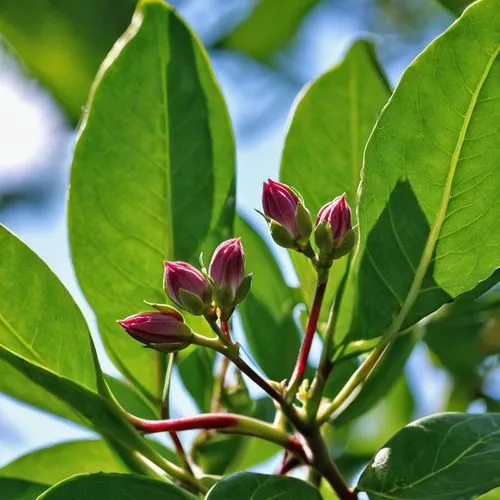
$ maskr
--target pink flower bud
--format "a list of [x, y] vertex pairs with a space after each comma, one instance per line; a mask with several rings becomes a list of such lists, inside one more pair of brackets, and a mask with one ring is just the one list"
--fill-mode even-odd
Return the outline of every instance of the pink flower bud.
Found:
[[147, 312], [139, 313], [118, 321], [118, 322], [131, 337], [144, 344], [159, 348], [166, 351], [173, 352], [188, 346], [190, 344], [192, 333], [190, 329], [184, 322], [182, 315], [177, 312], [171, 311], [169, 312]]
[[228, 291], [231, 299], [233, 302], [237, 292], [245, 277], [244, 272], [244, 253], [240, 238], [234, 238], [223, 242], [215, 250], [210, 263], [209, 270], [209, 274], [213, 281], [217, 289]]
[[165, 290], [172, 301], [182, 308], [194, 314], [202, 314], [210, 307], [211, 301], [211, 287], [201, 272], [191, 265], [185, 262], [176, 262], [164, 261], [165, 268], [164, 283]]
[[300, 234], [296, 221], [297, 207], [300, 201], [299, 197], [290, 187], [284, 184], [270, 179], [263, 184], [262, 199], [263, 211], [266, 216], [284, 226], [292, 238], [296, 239]]
[[323, 222], [327, 223], [329, 226], [335, 247], [339, 246], [344, 237], [351, 229], [351, 210], [346, 200], [345, 193], [322, 207], [319, 212], [316, 219], [316, 226]]

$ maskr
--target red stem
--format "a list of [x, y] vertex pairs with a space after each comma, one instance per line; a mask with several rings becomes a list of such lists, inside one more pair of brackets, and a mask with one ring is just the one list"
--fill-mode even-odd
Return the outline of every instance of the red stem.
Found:
[[139, 431], [150, 434], [154, 433], [190, 430], [198, 429], [225, 430], [231, 428], [230, 433], [254, 436], [273, 441], [281, 445], [294, 454], [302, 458], [303, 462], [310, 463], [301, 440], [296, 436], [276, 440], [271, 438], [267, 438], [256, 433], [249, 429], [241, 428], [241, 417], [235, 414], [221, 413], [213, 413], [211, 414], [204, 414], [192, 417], [185, 417], [166, 420], [151, 420], [145, 419], [132, 415], [128, 415], [129, 422]]
[[171, 432], [198, 429], [223, 429], [237, 425], [239, 422], [238, 416], [224, 413], [215, 413], [213, 414], [208, 414], [191, 417], [184, 417], [165, 420], [153, 420], [143, 419], [135, 416], [130, 418], [132, 424], [139, 430], [146, 433]]
[[227, 321], [221, 320], [221, 329], [224, 334], [230, 339], [231, 339], [230, 331], [229, 330], [229, 326]]
[[322, 283], [318, 283], [310, 314], [309, 316], [304, 338], [300, 349], [295, 367], [291, 379], [291, 385], [299, 385], [304, 375], [307, 365], [308, 359], [317, 325], [322, 303], [326, 288], [327, 282]]

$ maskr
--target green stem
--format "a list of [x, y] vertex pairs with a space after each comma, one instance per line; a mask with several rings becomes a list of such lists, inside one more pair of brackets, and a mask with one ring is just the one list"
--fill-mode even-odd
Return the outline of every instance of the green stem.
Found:
[[358, 388], [369, 376], [372, 371], [383, 355], [392, 339], [392, 336], [382, 337], [380, 342], [353, 374], [338, 394], [320, 413], [317, 419], [317, 423], [321, 425], [328, 421], [331, 415], [345, 405], [350, 404], [357, 394], [355, 392]]
[[348, 487], [332, 459], [331, 459], [329, 451], [320, 432], [318, 427], [314, 426], [309, 434], [304, 436], [309, 446], [313, 452], [312, 466], [327, 480], [337, 494], [340, 500], [356, 500], [357, 494]]

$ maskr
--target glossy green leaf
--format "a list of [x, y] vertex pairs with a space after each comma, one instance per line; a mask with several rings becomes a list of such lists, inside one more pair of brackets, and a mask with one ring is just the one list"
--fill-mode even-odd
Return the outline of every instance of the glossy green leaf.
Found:
[[283, 476], [274, 476], [255, 473], [249, 473], [245, 472], [229, 475], [212, 487], [206, 497], [206, 500], [226, 500], [230, 498], [259, 500], [269, 500], [272, 498], [292, 498], [295, 500], [321, 500], [320, 492], [310, 484], [295, 478]]
[[500, 171], [497, 167], [500, 156], [500, 130], [496, 125], [500, 116], [500, 59], [500, 20], [497, 0], [481, 0], [473, 6], [444, 34], [429, 45], [405, 72], [388, 105], [384, 110], [367, 145], [359, 205], [360, 246], [357, 253], [355, 313], [351, 333], [354, 338], [370, 338], [404, 329], [461, 294], [473, 289], [482, 281], [487, 280], [499, 266], [500, 230], [500, 206], [496, 201], [500, 185]]
[[[361, 168], [364, 147], [378, 115], [390, 94], [388, 85], [378, 66], [372, 45], [365, 41], [357, 41], [350, 49], [342, 62], [318, 78], [303, 91], [299, 98], [292, 116], [285, 143], [281, 165], [280, 178], [297, 189], [304, 197], [306, 204], [314, 218], [323, 205], [345, 191], [349, 203], [354, 207]], [[301, 283], [306, 303], [311, 305], [316, 284], [314, 270], [307, 259], [292, 252], [292, 258]], [[346, 258], [335, 262], [326, 302], [330, 303], [335, 290], [346, 268]], [[328, 313], [328, 308], [324, 308], [324, 319]]]
[[214, 351], [209, 350], [205, 348], [192, 346], [187, 350], [180, 353], [177, 363], [177, 366], [185, 387], [191, 395], [201, 411], [209, 411], [211, 402], [214, 385], [214, 365], [216, 358]]
[[46, 448], [34, 451], [17, 459], [0, 469], [0, 477], [16, 478], [51, 485], [71, 476], [82, 473], [103, 472], [129, 472], [129, 470], [119, 458], [112, 452], [107, 444], [101, 440], [83, 440], [62, 443]]
[[109, 500], [117, 500], [143, 498], [150, 500], [194, 500], [198, 498], [172, 484], [134, 475], [103, 473], [85, 475], [85, 474], [75, 476], [57, 484], [38, 497], [38, 500], [94, 500], [98, 498]]
[[171, 7], [160, 0], [142, 0], [127, 31], [108, 55], [93, 86], [87, 112], [83, 121], [75, 151], [72, 169], [69, 208], [70, 240], [76, 273], [85, 295], [96, 313], [100, 330], [109, 354], [123, 373], [153, 399], [157, 393], [155, 354], [132, 340], [115, 324], [115, 320], [144, 309], [143, 300], [161, 302], [165, 299], [162, 291], [163, 259], [197, 260], [201, 250], [207, 253], [221, 240], [231, 235], [234, 212], [234, 146], [226, 107], [201, 44]]
[[[0, 227], [0, 281], [3, 285], [0, 289], [0, 351], [19, 357], [28, 362], [48, 370], [57, 377], [62, 377], [93, 393], [97, 391], [99, 371], [96, 367], [94, 350], [88, 329], [83, 317], [70, 295], [48, 268], [33, 252], [5, 228]], [[50, 394], [42, 387], [38, 388], [31, 383], [26, 375], [16, 370], [0, 354], [0, 391], [45, 410], [82, 423], [81, 417], [59, 399]], [[71, 352], [79, 355], [69, 356]]]
[[456, 16], [460, 16], [467, 6], [468, 7], [475, 0], [439, 0], [440, 3], [450, 11], [456, 15]]
[[29, 70], [52, 94], [73, 122], [77, 122], [87, 98], [91, 84], [101, 62], [115, 41], [124, 32], [134, 8], [134, 0], [67, 0], [55, 2], [51, 0], [26, 0], [22, 2], [15, 0], [3, 0], [0, 5], [0, 31], [22, 62]]
[[368, 493], [371, 499], [445, 499], [472, 498], [500, 485], [498, 470], [500, 463], [500, 414], [475, 415], [456, 413], [446, 413], [420, 419], [408, 425], [387, 442], [377, 453], [360, 478], [358, 488]]
[[293, 317], [293, 309], [295, 305], [294, 294], [284, 281], [283, 275], [268, 246], [256, 231], [241, 217], [236, 219], [235, 234], [242, 237], [242, 241], [245, 250], [246, 270], [254, 273], [250, 293], [238, 308], [247, 340], [253, 357], [260, 367], [271, 379], [279, 381], [289, 377], [294, 367], [300, 344], [300, 335]]
[[[236, 50], [256, 59], [266, 61], [277, 51], [292, 41], [307, 13], [317, 4], [319, 0], [290, 0], [285, 3], [281, 0], [258, 0], [252, 12], [228, 35], [218, 43], [218, 47]], [[259, 36], [254, 35], [259, 32]]]
[[[144, 440], [124, 420], [110, 401], [99, 394], [104, 390], [102, 376], [87, 327], [82, 315], [69, 294], [44, 263], [27, 247], [11, 233], [0, 225], [0, 281], [2, 285], [0, 292], [0, 364], [3, 373], [8, 375], [8, 379], [2, 382], [2, 390], [15, 397], [46, 410], [78, 421], [95, 429], [109, 439], [128, 449], [145, 450]], [[23, 383], [19, 387], [12, 383]]]
[[46, 490], [47, 486], [45, 485], [30, 481], [8, 478], [0, 478], [0, 500], [32, 500]]

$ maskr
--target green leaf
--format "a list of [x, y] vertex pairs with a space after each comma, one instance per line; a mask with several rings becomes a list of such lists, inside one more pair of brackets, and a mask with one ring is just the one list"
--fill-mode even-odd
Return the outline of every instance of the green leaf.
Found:
[[[0, 281], [3, 285], [0, 289], [0, 363], [2, 374], [7, 374], [8, 380], [2, 380], [0, 387], [10, 395], [46, 410], [75, 420], [93, 428], [114, 442], [119, 442], [122, 448], [148, 452], [144, 441], [123, 418], [107, 398], [100, 395], [101, 390], [105, 394], [104, 383], [87, 327], [82, 315], [69, 294], [44, 263], [27, 247], [4, 227], [0, 226]], [[12, 383], [23, 383], [17, 387]]]
[[473, 415], [456, 413], [444, 413], [415, 421], [404, 428], [393, 437], [378, 451], [373, 460], [364, 471], [359, 481], [358, 488], [368, 493], [371, 499], [443, 499], [472, 498], [500, 485], [498, 470], [500, 463], [500, 414]]
[[[363, 149], [377, 117], [390, 94], [388, 85], [378, 66], [372, 45], [365, 41], [358, 41], [352, 45], [342, 62], [318, 78], [301, 93], [294, 111], [286, 138], [281, 165], [280, 178], [297, 189], [302, 195], [314, 219], [323, 205], [344, 192], [349, 203], [354, 207], [362, 162]], [[312, 304], [316, 283], [314, 269], [304, 257], [291, 251], [292, 259], [301, 282], [306, 304]], [[346, 270], [347, 258], [335, 262], [325, 301], [330, 304], [340, 279]], [[324, 307], [322, 318], [326, 319], [329, 307]]]
[[38, 497], [38, 500], [92, 500], [99, 498], [110, 500], [117, 500], [143, 498], [150, 500], [194, 500], [198, 498], [174, 485], [140, 476], [119, 474], [97, 473], [98, 474], [80, 475], [74, 476], [57, 484]]
[[465, 8], [469, 6], [475, 0], [438, 0], [442, 5], [457, 16], [457, 17], [461, 15]]
[[211, 402], [214, 385], [214, 364], [216, 359], [215, 352], [202, 347], [191, 346], [188, 350], [179, 353], [179, 357], [177, 362], [177, 366], [184, 385], [202, 412], [210, 411]]
[[[317, 4], [319, 0], [290, 0], [285, 3], [280, 0], [258, 0], [252, 12], [233, 31], [216, 45], [220, 47], [238, 51], [262, 61], [268, 61], [275, 52], [282, 48], [293, 39], [308, 12]], [[254, 35], [259, 32], [259, 36]]]
[[296, 304], [293, 292], [286, 284], [281, 271], [270, 249], [257, 232], [240, 216], [236, 221], [235, 233], [241, 237], [245, 249], [246, 269], [254, 275], [249, 295], [238, 307], [246, 337], [253, 357], [265, 373], [273, 380], [282, 380], [289, 377], [294, 367], [300, 344], [300, 335], [293, 317], [293, 310]]
[[210, 251], [218, 241], [231, 235], [234, 212], [234, 146], [227, 111], [203, 47], [173, 9], [160, 0], [142, 0], [139, 4], [131, 25], [103, 63], [92, 89], [87, 113], [83, 121], [75, 151], [72, 169], [69, 205], [70, 242], [77, 276], [84, 292], [97, 317], [101, 334], [110, 355], [122, 372], [154, 400], [157, 390], [155, 354], [131, 339], [115, 324], [115, 320], [144, 309], [143, 300], [163, 303], [162, 280], [164, 258], [197, 261], [200, 251]]
[[136, 416], [148, 419], [155, 419], [159, 418], [159, 410], [154, 409], [149, 402], [145, 400], [141, 394], [130, 384], [126, 382], [107, 375], [105, 375], [106, 382], [113, 395], [124, 409]]
[[367, 145], [359, 205], [360, 244], [357, 252], [355, 313], [351, 333], [354, 338], [373, 338], [385, 332], [389, 335], [406, 328], [451, 300], [472, 289], [492, 275], [500, 263], [498, 251], [500, 244], [500, 206], [496, 201], [500, 185], [499, 156], [500, 130], [496, 126], [500, 113], [500, 67], [498, 56], [500, 49], [500, 23], [497, 0], [481, 0], [467, 10], [459, 21], [426, 48], [405, 72], [389, 103], [382, 114]]
[[491, 294], [472, 302], [457, 301], [446, 306], [434, 315], [425, 326], [425, 334], [424, 339], [431, 351], [445, 368], [455, 377], [464, 381], [474, 379], [477, 374], [477, 368], [485, 357], [500, 352], [500, 339], [498, 334], [493, 335], [487, 324], [500, 313], [500, 294]]
[[[96, 366], [94, 349], [86, 323], [80, 311], [67, 291], [44, 263], [27, 247], [4, 227], [0, 226], [0, 281], [2, 285], [0, 289], [0, 351], [5, 352], [50, 371], [55, 376], [62, 377], [92, 392], [96, 392], [100, 372]], [[82, 419], [65, 404], [42, 388], [34, 387], [25, 374], [14, 369], [0, 354], [0, 391], [45, 410], [81, 423]]]
[[310, 484], [295, 478], [283, 476], [274, 476], [255, 473], [250, 473], [244, 472], [230, 475], [214, 485], [207, 494], [206, 500], [225, 500], [232, 498], [243, 500], [268, 500], [281, 497], [286, 498], [292, 498], [295, 500], [321, 500], [320, 492]]
[[15, 0], [2, 0], [0, 7], [0, 31], [25, 66], [51, 93], [74, 123], [78, 121], [93, 79], [103, 58], [116, 40], [124, 32], [134, 8], [134, 0], [89, 0], [83, 3], [79, 0], [67, 0], [60, 2], [49, 0], [26, 0], [22, 2]]
[[8, 478], [0, 478], [0, 500], [32, 500], [44, 491], [47, 487], [46, 485], [24, 480]]
[[48, 485], [52, 485], [66, 478], [80, 473], [103, 472], [129, 472], [129, 470], [119, 458], [113, 453], [105, 442], [101, 440], [82, 440], [62, 443], [32, 452], [19, 458], [0, 469], [0, 477], [4, 477], [28, 480]]

